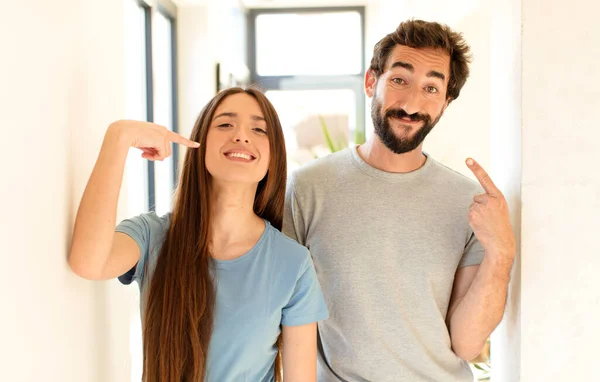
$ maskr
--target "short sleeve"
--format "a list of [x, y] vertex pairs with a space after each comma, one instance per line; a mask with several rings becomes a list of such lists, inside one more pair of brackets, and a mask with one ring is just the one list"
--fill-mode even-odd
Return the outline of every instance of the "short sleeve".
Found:
[[304, 223], [298, 202], [295, 193], [294, 175], [288, 179], [286, 190], [284, 209], [284, 215], [282, 228], [282, 232], [288, 237], [305, 246], [305, 230]]
[[124, 274], [118, 277], [119, 281], [126, 286], [136, 281], [141, 285], [144, 275], [144, 268], [149, 256], [151, 241], [154, 232], [161, 227], [160, 220], [153, 211], [152, 213], [143, 214], [129, 219], [124, 220], [117, 226], [115, 231], [128, 235], [137, 243], [140, 250], [140, 258], [137, 264], [130, 270]]
[[289, 326], [296, 326], [303, 325], [323, 320], [328, 317], [328, 313], [322, 292], [310, 254], [307, 254], [307, 259], [304, 263], [300, 274], [291, 297], [287, 305], [282, 309], [282, 325]]
[[458, 268], [475, 265], [479, 265], [483, 260], [484, 255], [485, 251], [479, 241], [476, 237], [474, 233], [471, 233], [470, 239], [468, 241], [465, 247], [465, 250], [462, 257], [460, 262]]

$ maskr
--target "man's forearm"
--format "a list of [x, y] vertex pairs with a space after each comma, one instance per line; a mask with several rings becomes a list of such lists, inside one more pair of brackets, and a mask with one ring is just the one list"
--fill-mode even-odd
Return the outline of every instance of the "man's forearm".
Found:
[[450, 313], [448, 322], [453, 350], [458, 356], [466, 360], [474, 359], [481, 351], [486, 340], [502, 319], [506, 303], [508, 284], [510, 280], [510, 272], [514, 256], [486, 253], [484, 259], [479, 267], [475, 277], [467, 292]]

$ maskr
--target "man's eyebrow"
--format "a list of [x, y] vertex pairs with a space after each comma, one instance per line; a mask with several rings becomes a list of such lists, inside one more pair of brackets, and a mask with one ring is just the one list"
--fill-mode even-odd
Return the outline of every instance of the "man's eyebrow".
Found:
[[[218, 119], [216, 118], [224, 117], [237, 118], [238, 116], [238, 114], [234, 112], [224, 112], [215, 116], [213, 119]], [[258, 121], [265, 121], [265, 118], [257, 115], [253, 115], [252, 114], [251, 119]]]
[[433, 70], [427, 73], [427, 77], [433, 77], [441, 79], [443, 81], [447, 80], [446, 79], [445, 75], [443, 73], [436, 71]]
[[[412, 73], [414, 73], [414, 67], [412, 64], [401, 61], [397, 61], [392, 64], [390, 69], [397, 67], [400, 67], [406, 69]], [[446, 80], [446, 76], [442, 73], [438, 71], [432, 70], [427, 73], [427, 77], [431, 77], [438, 78], [444, 81]]]
[[406, 69], [410, 71], [410, 72], [414, 72], [414, 67], [412, 64], [400, 61], [396, 61], [391, 65], [390, 69], [392, 69], [396, 67], [401, 67]]

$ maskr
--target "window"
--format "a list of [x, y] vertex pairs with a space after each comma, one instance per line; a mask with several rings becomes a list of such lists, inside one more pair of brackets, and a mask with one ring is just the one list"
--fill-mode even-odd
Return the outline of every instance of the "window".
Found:
[[[172, 4], [164, 0], [158, 0], [158, 6], [151, 6], [142, 0], [125, 0], [126, 87], [126, 118], [154, 122], [177, 132], [176, 34], [175, 36], [176, 9]], [[171, 210], [173, 193], [177, 179], [178, 145], [173, 145], [173, 156], [161, 162], [152, 162], [142, 158], [140, 149], [131, 149], [127, 158], [126, 171], [126, 179], [128, 190], [128, 215], [133, 216], [150, 211], [156, 211], [160, 216]], [[130, 338], [131, 374], [131, 381], [140, 381], [142, 377], [143, 357], [142, 326], [139, 311], [139, 295], [136, 288], [131, 288], [136, 290], [136, 306], [132, 307]]]
[[[153, 61], [154, 83], [154, 122], [167, 127], [171, 130], [177, 132], [176, 110], [175, 65], [175, 39], [174, 19], [160, 8], [153, 20]], [[177, 170], [178, 146], [172, 143], [173, 155], [161, 162], [154, 162], [154, 208], [159, 216], [171, 211], [173, 190], [175, 186]]]
[[[148, 51], [151, 47], [148, 40], [150, 23], [151, 9], [143, 3], [133, 0], [126, 0], [125, 5], [126, 85], [126, 118], [136, 120], [151, 120], [152, 108], [148, 108], [148, 102], [151, 98], [152, 84], [148, 80], [151, 76], [151, 62], [148, 58]], [[149, 207], [148, 166], [148, 160], [141, 158], [141, 151], [135, 148], [131, 148], [127, 157], [125, 181], [128, 189], [128, 216], [134, 216], [148, 211]], [[129, 334], [131, 369], [131, 381], [140, 381], [142, 377], [143, 359], [141, 321], [139, 315], [139, 294], [137, 288], [132, 288], [132, 308], [130, 318], [130, 330]]]
[[341, 149], [351, 144], [364, 142], [365, 130], [365, 102], [363, 88], [364, 68], [364, 7], [342, 7], [338, 8], [252, 9], [249, 14], [249, 53], [248, 62], [251, 74], [251, 81], [265, 90], [268, 97], [275, 106], [282, 121], [288, 154], [288, 170], [292, 171], [297, 167], [313, 159]]
[[[354, 89], [339, 89], [287, 90], [270, 90], [265, 93], [276, 108], [282, 124], [286, 141], [286, 149], [288, 153], [288, 168], [291, 172], [301, 165], [317, 157], [323, 156], [347, 146], [349, 141], [356, 141], [356, 137], [351, 137], [349, 126], [356, 126], [356, 97]], [[323, 123], [328, 133], [324, 133]]]
[[362, 74], [361, 19], [361, 14], [355, 11], [337, 11], [330, 12], [274, 13], [258, 14], [255, 20], [256, 30], [256, 73], [261, 76], [304, 75], [337, 75], [341, 74], [358, 75]]
[[[134, 120], [147, 120], [147, 94], [146, 33], [146, 13], [150, 10], [134, 0], [128, 0], [125, 4], [125, 13], [126, 21], [125, 25], [126, 63], [126, 118]], [[126, 182], [128, 189], [128, 215], [134, 216], [148, 211], [148, 200], [147, 161], [141, 157], [141, 151], [132, 147], [129, 152], [126, 165]]]
[[[177, 132], [176, 35], [175, 7], [161, 0], [157, 7], [151, 7], [141, 0], [126, 0], [126, 7], [127, 109], [127, 118], [157, 123]], [[161, 162], [153, 162], [142, 159], [140, 151], [136, 149], [131, 150], [127, 163], [127, 181], [129, 192], [129, 211], [132, 216], [143, 212], [154, 211], [161, 215], [171, 210], [173, 193], [176, 183], [179, 148], [173, 144], [173, 155]]]

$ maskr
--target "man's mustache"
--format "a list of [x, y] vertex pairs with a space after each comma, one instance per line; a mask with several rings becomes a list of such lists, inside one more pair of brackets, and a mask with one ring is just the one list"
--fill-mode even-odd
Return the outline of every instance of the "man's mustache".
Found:
[[385, 116], [387, 118], [398, 118], [396, 119], [404, 118], [408, 118], [412, 121], [424, 121], [426, 122], [430, 120], [429, 116], [425, 114], [418, 113], [414, 113], [409, 115], [405, 110], [401, 109], [390, 109], [386, 111]]

